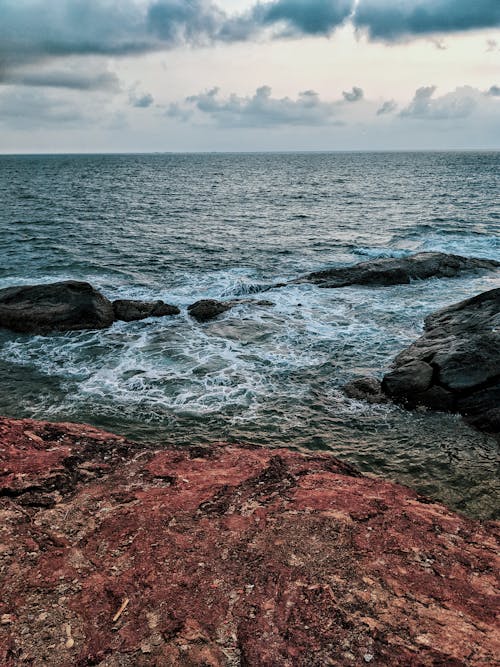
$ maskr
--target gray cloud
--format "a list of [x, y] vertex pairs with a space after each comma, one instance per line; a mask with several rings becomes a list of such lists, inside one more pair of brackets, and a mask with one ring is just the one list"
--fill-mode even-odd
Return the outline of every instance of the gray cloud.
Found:
[[129, 101], [130, 105], [136, 108], [148, 108], [154, 103], [154, 99], [152, 95], [148, 93], [136, 95], [133, 91], [129, 96]]
[[273, 98], [271, 88], [267, 86], [259, 87], [253, 96], [241, 97], [233, 94], [226, 98], [221, 97], [217, 88], [201, 94], [188, 97], [185, 105], [173, 104], [167, 110], [167, 115], [184, 121], [189, 119], [193, 110], [207, 115], [218, 124], [225, 127], [257, 127], [280, 126], [310, 126], [342, 124], [335, 118], [339, 108], [338, 103], [322, 101], [317, 93], [311, 90], [300, 92], [296, 100], [288, 97], [280, 98]]
[[118, 77], [114, 73], [107, 71], [83, 71], [76, 69], [37, 71], [16, 68], [6, 72], [0, 82], [15, 85], [34, 87], [63, 88], [84, 91], [93, 91], [97, 90], [113, 92], [118, 92], [120, 88]]
[[454, 91], [435, 99], [433, 94], [437, 91], [435, 86], [426, 86], [418, 89], [409, 105], [400, 112], [400, 117], [431, 120], [440, 120], [461, 119], [470, 116], [477, 106], [480, 93], [477, 89], [466, 86], [458, 88]]
[[70, 126], [79, 127], [88, 120], [86, 111], [82, 109], [82, 105], [63, 97], [50, 95], [35, 89], [12, 88], [0, 94], [0, 123], [14, 128], [35, 130], [50, 127], [58, 128], [62, 126]]
[[365, 29], [372, 38], [390, 40], [407, 37], [500, 26], [500, 1], [494, 0], [361, 0], [355, 8], [355, 0], [270, 0], [255, 3], [247, 12], [239, 15], [229, 15], [216, 5], [217, 0], [49, 0], [0, 0], [0, 71], [8, 71], [17, 65], [55, 57], [93, 55], [127, 55], [171, 48], [180, 45], [199, 45], [222, 41], [250, 40], [269, 33], [272, 37], [311, 36], [327, 36], [349, 19], [360, 29]]
[[328, 36], [347, 19], [352, 12], [355, 0], [274, 0], [270, 2], [258, 3], [244, 15], [233, 18], [228, 18], [222, 27], [220, 33], [221, 38], [228, 40], [239, 40], [248, 39], [266, 28], [277, 29], [276, 35], [282, 37], [289, 37], [301, 35]]
[[378, 116], [387, 115], [392, 113], [396, 110], [398, 105], [397, 104], [394, 100], [390, 100], [384, 102], [377, 111], [376, 114]]
[[343, 91], [342, 95], [346, 102], [356, 102], [362, 100], [364, 96], [364, 92], [360, 87], [354, 86], [351, 91]]
[[492, 85], [488, 91], [485, 94], [491, 97], [500, 97], [500, 86], [496, 85]]
[[0, 0], [0, 60], [5, 68], [20, 62], [36, 61], [42, 58], [75, 55], [124, 55], [151, 51], [163, 48], [170, 48], [183, 43], [201, 43], [214, 39], [225, 16], [210, 0], [155, 0], [147, 2], [139, 0], [32, 0]]
[[439, 33], [444, 33], [494, 27], [500, 25], [500, 0], [360, 0], [355, 13], [354, 21], [357, 28], [366, 29], [371, 38], [389, 41], [406, 37]]

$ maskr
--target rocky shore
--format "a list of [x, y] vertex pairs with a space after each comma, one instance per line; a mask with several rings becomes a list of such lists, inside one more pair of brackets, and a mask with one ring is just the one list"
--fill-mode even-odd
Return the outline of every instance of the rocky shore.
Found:
[[498, 609], [498, 524], [468, 520], [402, 486], [365, 476], [329, 455], [218, 444], [181, 450], [147, 448], [88, 426], [0, 418], [0, 664], [10, 667], [19, 665], [182, 666], [212, 666], [435, 665], [493, 665], [500, 651], [495, 614]]

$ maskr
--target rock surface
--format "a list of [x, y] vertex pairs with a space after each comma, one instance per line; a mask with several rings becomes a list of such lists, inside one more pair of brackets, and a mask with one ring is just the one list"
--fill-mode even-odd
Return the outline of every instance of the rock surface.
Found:
[[352, 266], [326, 270], [312, 273], [294, 282], [312, 282], [323, 288], [335, 288], [353, 285], [385, 286], [410, 283], [412, 280], [436, 277], [454, 277], [465, 271], [494, 270], [500, 268], [500, 262], [493, 260], [470, 258], [436, 252], [423, 252], [403, 258], [385, 258], [367, 261]]
[[495, 614], [498, 609], [498, 525], [467, 520], [403, 487], [364, 476], [329, 455], [223, 445], [177, 450], [145, 449], [92, 427], [0, 419], [0, 664], [10, 667], [21, 665], [128, 667], [155, 666], [243, 666], [251, 667], [349, 665], [494, 665], [500, 650]]
[[425, 321], [425, 332], [415, 343], [399, 354], [395, 361], [395, 369], [384, 376], [381, 389], [390, 397], [411, 407], [422, 405], [439, 410], [458, 411], [479, 428], [494, 433], [500, 432], [500, 289], [494, 289], [431, 314]]
[[144, 319], [150, 317], [156, 317], [171, 316], [179, 314], [180, 310], [178, 307], [168, 304], [161, 300], [151, 302], [138, 300], [128, 300], [120, 299], [112, 302], [115, 319], [128, 322]]
[[44, 333], [55, 330], [100, 329], [110, 326], [115, 319], [111, 302], [86, 282], [64, 281], [50, 284], [12, 287], [0, 290], [0, 326], [17, 332]]

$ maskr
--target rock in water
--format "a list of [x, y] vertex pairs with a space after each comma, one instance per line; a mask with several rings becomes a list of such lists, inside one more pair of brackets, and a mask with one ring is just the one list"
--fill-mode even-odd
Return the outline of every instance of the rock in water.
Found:
[[415, 666], [482, 666], [498, 664], [498, 523], [468, 520], [398, 484], [360, 475], [355, 469], [327, 454], [230, 445], [154, 450], [84, 425], [56, 424], [0, 418], [0, 588], [0, 662], [2, 666], [65, 667], [79, 665], [256, 667], [346, 665]]
[[399, 354], [395, 361], [395, 368], [384, 377], [382, 384], [383, 391], [392, 398], [409, 406], [423, 405], [434, 409], [460, 412], [480, 429], [496, 433], [500, 432], [500, 289], [493, 289], [439, 311], [427, 317], [425, 321], [425, 333], [411, 346]]
[[188, 311], [191, 316], [201, 323], [214, 319], [223, 313], [238, 305], [247, 304], [258, 306], [274, 306], [273, 302], [266, 300], [242, 299], [234, 299], [230, 301], [222, 302], [210, 299], [203, 300], [200, 300], [189, 306], [188, 307]]
[[101, 329], [110, 326], [115, 319], [111, 302], [86, 282], [65, 281], [49, 284], [12, 287], [0, 290], [0, 326], [17, 332], [44, 333], [55, 330]]
[[323, 288], [335, 288], [352, 285], [386, 286], [400, 284], [408, 284], [412, 280], [436, 277], [454, 277], [465, 271], [486, 270], [492, 270], [500, 268], [500, 262], [493, 260], [465, 257], [436, 252], [424, 252], [402, 258], [383, 258], [360, 263], [352, 266], [326, 270], [312, 273], [294, 282], [312, 282]]
[[116, 320], [121, 320], [126, 322], [144, 319], [150, 317], [159, 317], [176, 315], [180, 313], [179, 308], [159, 300], [151, 302], [136, 300], [122, 300], [112, 301], [113, 309]]
[[361, 377], [353, 380], [346, 384], [343, 388], [346, 395], [350, 398], [357, 400], [363, 400], [369, 403], [375, 404], [386, 403], [390, 402], [382, 390], [380, 381], [372, 377]]
[[188, 307], [188, 313], [200, 323], [214, 319], [219, 315], [231, 309], [238, 302], [232, 301], [226, 302], [222, 302], [211, 299], [204, 299], [196, 302]]

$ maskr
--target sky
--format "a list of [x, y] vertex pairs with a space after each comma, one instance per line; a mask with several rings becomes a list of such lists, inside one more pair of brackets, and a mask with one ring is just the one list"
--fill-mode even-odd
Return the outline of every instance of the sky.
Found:
[[22, 153], [350, 150], [500, 149], [500, 0], [0, 0], [0, 153]]

